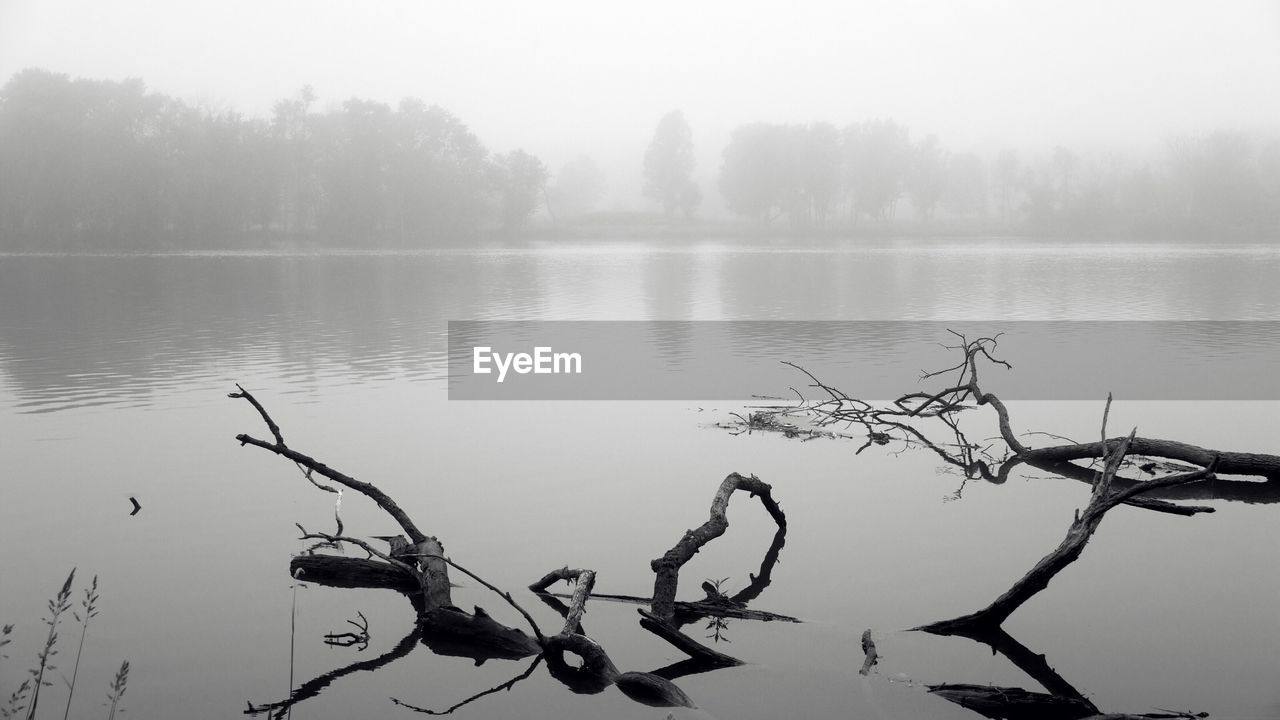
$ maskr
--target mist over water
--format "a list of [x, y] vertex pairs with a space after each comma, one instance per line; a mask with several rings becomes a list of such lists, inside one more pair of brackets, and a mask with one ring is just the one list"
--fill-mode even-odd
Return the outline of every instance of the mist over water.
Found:
[[[772, 484], [793, 522], [771, 584], [753, 606], [802, 617], [803, 626], [731, 621], [725, 635], [749, 666], [682, 679], [681, 686], [717, 716], [793, 712], [826, 717], [886, 704], [911, 717], [972, 717], [920, 692], [919, 682], [1028, 683], [982, 646], [895, 632], [975, 606], [1017, 576], [1054, 542], [1084, 496], [1075, 483], [1031, 478], [994, 486], [939, 472], [933, 455], [867, 450], [835, 441], [801, 443], [776, 436], [736, 436], [710, 427], [742, 408], [732, 403], [449, 402], [444, 378], [449, 318], [561, 320], [805, 318], [817, 307], [826, 320], [898, 317], [974, 321], [993, 318], [1264, 319], [1277, 256], [1269, 247], [1180, 248], [1040, 246], [1009, 252], [988, 241], [925, 249], [879, 245], [848, 251], [629, 244], [562, 249], [371, 255], [11, 257], [0, 258], [0, 416], [8, 461], [20, 478], [0, 522], [12, 544], [57, 527], [39, 556], [7, 555], [5, 609], [21, 619], [60, 578], [45, 558], [65, 558], [102, 575], [111, 628], [86, 671], [98, 678], [119, 654], [133, 658], [133, 713], [214, 717], [282, 697], [287, 670], [291, 521], [320, 528], [332, 520], [333, 503], [282, 467], [237, 449], [232, 434], [257, 431], [257, 418], [224, 395], [239, 381], [267, 403], [292, 444], [385, 489], [493, 582], [516, 589], [563, 562], [597, 568], [601, 592], [647, 593], [650, 561], [700, 517], [715, 484], [730, 470], [753, 471]], [[1015, 617], [1018, 637], [1106, 706], [1139, 709], [1165, 703], [1244, 716], [1267, 714], [1276, 702], [1261, 674], [1274, 641], [1254, 599], [1274, 592], [1266, 575], [1244, 569], [1271, 565], [1269, 483], [1251, 483], [1204, 519], [1117, 517], [1076, 567]], [[513, 662], [482, 670], [420, 650], [369, 676], [345, 678], [299, 709], [325, 718], [374, 707], [436, 678], [418, 701], [442, 708], [519, 673]], [[1112, 422], [1208, 446], [1274, 452], [1275, 402], [1137, 403], [1118, 388]], [[299, 592], [298, 674], [309, 678], [357, 659], [318, 641], [360, 609], [372, 622], [374, 654], [394, 646], [409, 610], [394, 594], [311, 588]], [[650, 717], [618, 693], [577, 700], [543, 673], [474, 708], [486, 717]], [[773, 531], [758, 507], [734, 503], [730, 535], [703, 551], [688, 577], [726, 577], [735, 590], [757, 566]], [[656, 642], [635, 636], [633, 608], [600, 601], [589, 613], [590, 630], [636, 668], [674, 661]], [[848, 649], [869, 624], [910, 683], [876, 684], [869, 695], [840, 692], [860, 658]], [[1095, 435], [1100, 403], [1014, 403], [1019, 424], [1084, 438]], [[1215, 683], [1200, 682], [1200, 664], [1153, 674], [1120, 672], [1100, 655], [1137, 663], [1185, 652], [1186, 616], [1217, 633], [1196, 646], [1201, 660], [1229, 668]], [[343, 508], [347, 525], [375, 534], [391, 529], [375, 507], [350, 499]], [[221, 538], [197, 572], [186, 542], [154, 542], [164, 537]], [[517, 623], [480, 588], [465, 586], [456, 597]], [[802, 378], [783, 372], [759, 378], [758, 392], [783, 395]], [[1085, 603], [1102, 586], [1117, 606], [1142, 605], [1142, 619]], [[759, 350], [804, 362], [809, 353], [760, 339]], [[1190, 281], [1205, 272], [1235, 272], [1240, 282], [1208, 286]], [[1081, 291], [1059, 297], [1044, 290], [1047, 276]], [[1188, 350], [1210, 358], [1218, 342], [1202, 336]], [[1063, 638], [1063, 617], [1092, 629]], [[1141, 559], [1157, 544], [1175, 559]], [[620, 532], [617, 512], [643, 520]], [[1039, 365], [1018, 365], [1012, 376], [1034, 376]], [[779, 276], [812, 278], [802, 285], [777, 283]], [[144, 507], [129, 518], [129, 495]], [[1004, 373], [985, 381], [998, 393]]]
[[[1078, 717], [1164, 708], [1226, 719], [1278, 717], [1275, 506], [1280, 501], [1274, 363], [1280, 300], [1280, 52], [1280, 8], [1274, 2], [812, 3], [356, 3], [9, 0], [0, 6], [0, 588], [0, 708], [13, 715], [50, 632], [40, 620], [71, 567], [78, 568], [38, 715], [102, 716], [109, 687], [131, 718], [217, 718], [267, 712], [319, 718], [390, 717], [423, 708], [477, 718], [970, 718], [1006, 715], [1013, 696]], [[520, 613], [459, 570], [431, 593], [402, 595], [352, 574], [369, 553], [350, 542], [309, 555], [299, 531], [349, 533], [403, 559], [395, 534], [415, 534], [349, 484], [341, 497], [314, 487], [318, 476], [236, 436], [276, 437], [239, 388], [261, 401], [294, 450], [384, 491], [452, 558], [505, 591], [553, 635], [569, 601], [525, 589], [550, 570], [587, 567], [598, 573], [580, 630], [627, 676], [556, 665], [554, 651], [489, 624], [527, 629]], [[560, 377], [572, 391], [517, 401], [462, 401], [456, 362], [482, 340], [504, 351], [582, 340], [588, 374], [602, 351], [619, 360], [607, 374]], [[713, 496], [732, 472], [767, 483], [787, 522], [741, 485], [727, 506], [732, 525], [680, 567], [679, 608], [659, 625], [743, 663], [705, 665], [639, 624], [638, 606], [658, 611], [654, 559], [699, 537]], [[1006, 400], [1012, 430], [1002, 435], [990, 400], [976, 393], [933, 418], [928, 443], [860, 402], [938, 389], [965, 342], [1000, 332], [980, 388]], [[1173, 441], [1123, 467], [1107, 492], [1148, 491], [1087, 529], [1101, 498], [1091, 454], [1064, 466], [1014, 453], [1096, 442], [1108, 392], [1107, 434]], [[1063, 541], [1087, 538], [1082, 554], [996, 628], [944, 636], [909, 630], [985, 608]], [[1250, 471], [1158, 488], [1140, 483], [1211, 464], [1196, 448]], [[671, 699], [669, 681], [699, 709], [646, 705], [637, 687]], [[81, 595], [97, 575], [100, 616], [84, 627]], [[359, 629], [369, 635], [348, 647], [325, 637]]]

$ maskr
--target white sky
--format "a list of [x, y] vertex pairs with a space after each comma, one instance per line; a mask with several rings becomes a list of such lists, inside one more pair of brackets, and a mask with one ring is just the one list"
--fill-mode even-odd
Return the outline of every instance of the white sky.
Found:
[[195, 101], [265, 116], [273, 101], [312, 83], [325, 106], [355, 95], [391, 102], [412, 95], [452, 110], [496, 152], [521, 146], [547, 159], [553, 168], [580, 152], [613, 161], [641, 153], [662, 113], [680, 107], [694, 128], [702, 174], [713, 176], [724, 137], [736, 125], [754, 120], [844, 123], [890, 116], [908, 125], [914, 138], [936, 132], [948, 149], [1068, 145], [1153, 147], [1172, 135], [1220, 128], [1280, 130], [1280, 1], [860, 2], [561, 2], [268, 0], [0, 0], [0, 78], [29, 65], [92, 78], [141, 77], [151, 88]]

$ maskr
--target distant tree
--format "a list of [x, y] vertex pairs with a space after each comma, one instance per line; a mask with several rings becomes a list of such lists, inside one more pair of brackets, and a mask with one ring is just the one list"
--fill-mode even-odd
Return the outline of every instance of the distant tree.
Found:
[[595, 209], [603, 197], [605, 190], [605, 176], [598, 164], [586, 155], [581, 155], [564, 165], [556, 178], [553, 186], [549, 189], [550, 203], [557, 215], [572, 216], [585, 214]]
[[839, 192], [840, 176], [839, 133], [830, 124], [820, 123], [809, 126], [756, 123], [736, 128], [726, 148], [720, 175], [720, 188], [730, 209], [735, 212], [767, 223], [785, 213], [796, 227], [823, 222]]
[[694, 162], [691, 130], [683, 115], [678, 109], [664, 116], [659, 122], [644, 157], [644, 195], [662, 204], [665, 212], [669, 215], [679, 210], [687, 217], [691, 216], [701, 202], [701, 193], [691, 178]]
[[1019, 181], [1019, 188], [1023, 198], [1022, 212], [1030, 229], [1042, 232], [1050, 232], [1058, 229], [1060, 208], [1058, 183], [1052, 170], [1041, 163], [1030, 166], [1021, 173]]
[[380, 232], [391, 230], [387, 221], [391, 201], [386, 172], [396, 153], [392, 132], [392, 109], [384, 103], [353, 98], [343, 103], [340, 111], [327, 117], [321, 127], [324, 133], [320, 173], [323, 197], [321, 226], [331, 241], [343, 246], [356, 246], [371, 243]]
[[1260, 150], [1258, 160], [1258, 192], [1261, 198], [1270, 198], [1259, 203], [1258, 208], [1258, 231], [1261, 236], [1280, 237], [1280, 201], [1275, 200], [1280, 197], [1280, 138], [1269, 139]]
[[911, 148], [911, 165], [907, 181], [907, 189], [913, 206], [922, 218], [927, 220], [931, 218], [947, 187], [949, 158], [940, 146], [938, 139], [935, 135], [929, 135], [921, 142]]
[[1074, 191], [1073, 185], [1080, 163], [1080, 158], [1074, 151], [1063, 146], [1055, 146], [1050, 162], [1057, 186], [1057, 192], [1060, 199], [1058, 204], [1064, 204]]
[[1020, 164], [1018, 155], [1015, 150], [1005, 149], [1000, 151], [994, 162], [992, 176], [1000, 212], [1002, 225], [1007, 225], [1009, 221], [1009, 213], [1014, 201], [1014, 193], [1019, 185], [1020, 175]]
[[986, 166], [982, 158], [974, 153], [959, 153], [951, 156], [947, 169], [947, 182], [942, 204], [951, 212], [963, 215], [985, 216], [987, 212], [987, 203], [988, 181]]
[[765, 223], [770, 222], [786, 203], [790, 159], [782, 137], [785, 131], [783, 127], [764, 123], [754, 123], [735, 128], [724, 151], [719, 183], [720, 189], [730, 210], [736, 213]]
[[311, 85], [304, 85], [294, 97], [278, 101], [272, 108], [271, 131], [278, 155], [276, 162], [280, 185], [281, 217], [284, 231], [314, 228], [316, 220], [316, 204], [318, 200], [318, 186], [312, 122], [310, 111], [317, 97]]
[[810, 219], [820, 225], [824, 224], [839, 195], [842, 183], [841, 172], [840, 132], [830, 123], [820, 122], [812, 124], [803, 131], [801, 163], [801, 181]]
[[525, 225], [541, 202], [548, 173], [544, 164], [536, 157], [522, 150], [518, 149], [495, 157], [492, 164], [493, 174], [493, 187], [498, 200], [499, 214], [503, 227], [510, 229], [517, 229]]
[[844, 131], [844, 153], [846, 182], [851, 193], [855, 216], [865, 214], [876, 219], [890, 219], [894, 216], [897, 202], [903, 191], [911, 163], [911, 149], [907, 130], [892, 120], [875, 120], [849, 126]]
[[1263, 201], [1258, 172], [1257, 154], [1250, 138], [1240, 133], [1219, 131], [1187, 142], [1177, 170], [1185, 176], [1180, 180], [1189, 191], [1189, 203], [1192, 216], [1202, 223], [1220, 226], [1247, 226], [1257, 217]]
[[473, 233], [486, 213], [491, 180], [486, 149], [464, 123], [447, 111], [437, 106], [428, 106], [416, 98], [401, 101], [393, 121], [391, 134], [394, 151], [387, 168], [387, 181], [392, 190], [390, 200], [391, 227], [406, 243], [424, 236], [453, 236]]

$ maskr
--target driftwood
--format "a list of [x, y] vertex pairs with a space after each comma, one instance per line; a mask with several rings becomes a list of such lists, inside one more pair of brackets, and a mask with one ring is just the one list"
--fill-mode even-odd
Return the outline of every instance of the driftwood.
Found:
[[[1006, 404], [979, 383], [979, 370], [982, 363], [1010, 369], [1011, 365], [995, 356], [999, 336], [971, 339], [954, 332], [960, 343], [948, 347], [961, 355], [961, 360], [950, 368], [922, 374], [925, 380], [956, 374], [940, 391], [906, 393], [883, 407], [852, 397], [822, 381], [798, 365], [788, 363], [806, 375], [822, 396], [811, 401], [800, 394], [797, 404], [758, 407], [746, 422], [726, 427], [797, 434], [796, 426], [784, 420], [790, 417], [808, 417], [818, 429], [833, 436], [848, 437], [848, 433], [830, 433], [831, 427], [864, 428], [866, 441], [859, 452], [873, 444], [900, 443], [905, 447], [920, 446], [935, 452], [945, 462], [960, 468], [966, 475], [1000, 483], [1018, 462], [1043, 467], [1063, 467], [1075, 461], [1100, 461], [1122, 438], [1114, 437], [1092, 442], [1031, 447], [1026, 438], [1037, 434], [1065, 441], [1048, 433], [1016, 434]], [[1154, 459], [1158, 466], [1170, 461], [1204, 468], [1215, 458], [1219, 459], [1215, 473], [1163, 497], [1167, 499], [1239, 499], [1249, 502], [1280, 502], [1280, 456], [1261, 453], [1225, 451], [1172, 440], [1135, 436], [1129, 441], [1130, 453]], [[994, 411], [999, 441], [1003, 444], [1003, 452], [994, 451], [989, 445], [971, 442], [959, 428], [957, 414], [985, 405]], [[1210, 511], [1203, 506], [1187, 507], [1135, 496], [1125, 503], [1148, 509], [1185, 514]], [[947, 441], [935, 440], [925, 428], [924, 421], [942, 423]], [[1269, 482], [1226, 482], [1217, 475], [1259, 476]]]
[[[1261, 453], [1227, 452], [1170, 440], [1138, 437], [1136, 429], [1124, 438], [1108, 438], [1105, 424], [1112, 400], [1108, 398], [1099, 440], [1082, 444], [1044, 433], [1015, 434], [1008, 407], [995, 395], [984, 390], [979, 383], [979, 363], [1011, 367], [994, 355], [998, 337], [971, 340], [957, 334], [960, 343], [951, 347], [963, 355], [958, 365], [922, 376], [926, 380], [954, 372], [958, 376], [939, 391], [907, 393], [883, 408], [847, 395], [799, 367], [823, 396], [810, 402], [801, 395], [798, 404], [757, 408], [734, 430], [782, 432], [790, 437], [848, 437], [850, 433], [831, 431], [862, 426], [866, 439], [858, 453], [875, 444], [925, 448], [962, 471], [966, 481], [975, 478], [1002, 484], [1014, 468], [1024, 464], [1091, 485], [1090, 502], [1073, 519], [1062, 542], [988, 606], [964, 616], [920, 626], [916, 630], [945, 635], [959, 635], [985, 643], [1045, 687], [1046, 694], [1021, 689], [950, 684], [931, 687], [933, 693], [992, 718], [1204, 718], [1204, 713], [1164, 712], [1140, 715], [1106, 714], [1049, 666], [1044, 656], [1033, 652], [1009, 636], [1000, 625], [1018, 608], [1045, 588], [1056, 574], [1076, 560], [1108, 511], [1122, 504], [1159, 512], [1186, 515], [1214, 512], [1212, 507], [1175, 501], [1221, 499], [1260, 502], [1280, 502], [1280, 457]], [[995, 442], [973, 443], [959, 427], [959, 413], [985, 405], [993, 410], [999, 435]], [[863, 634], [864, 675], [881, 660], [869, 631]], [[1062, 443], [1034, 449], [1026, 438], [1041, 434]], [[809, 434], [787, 419], [802, 416], [817, 425]], [[936, 422], [942, 424], [947, 439], [939, 441], [925, 425]], [[1143, 457], [1127, 463], [1138, 476], [1125, 478], [1119, 472], [1131, 454]], [[1266, 482], [1222, 479], [1221, 474], [1260, 476]], [[1102, 464], [1099, 471], [1079, 463]]]
[[[601, 646], [581, 632], [581, 621], [597, 575], [591, 570], [571, 570], [566, 568], [549, 572], [529, 587], [533, 592], [544, 593], [555, 581], [573, 582], [574, 588], [569, 606], [561, 606], [564, 622], [562, 631], [544, 642], [544, 654], [547, 658], [549, 670], [576, 692], [593, 693], [612, 685], [636, 701], [648, 705], [663, 707], [695, 707], [691, 699], [668, 678], [651, 673], [637, 672], [620, 672]], [[566, 650], [582, 658], [582, 665], [576, 668], [565, 661], [563, 655]]]
[[879, 654], [875, 643], [872, 637], [872, 633], [871, 629], [866, 629], [861, 637], [861, 646], [864, 653], [864, 662], [862, 667], [858, 673], [864, 676], [869, 675], [872, 669], [879, 661]]
[[323, 674], [293, 689], [289, 697], [277, 702], [255, 705], [250, 702], [245, 712], [249, 715], [268, 714], [277, 719], [284, 717], [294, 705], [317, 696], [325, 689], [338, 679], [355, 673], [376, 670], [408, 655], [419, 643], [419, 633], [416, 626], [389, 651], [375, 658], [355, 663]]
[[1191, 720], [1208, 717], [1207, 713], [1175, 712], [1160, 712], [1139, 714], [1119, 713], [1099, 713], [1091, 703], [1078, 699], [1049, 694], [1032, 692], [1021, 688], [962, 684], [929, 685], [929, 692], [994, 720]]
[[724, 534], [728, 527], [727, 510], [729, 499], [735, 490], [741, 489], [758, 498], [782, 531], [786, 528], [785, 514], [771, 496], [771, 487], [754, 476], [746, 477], [732, 472], [721, 484], [713, 499], [708, 520], [696, 529], [686, 531], [685, 535], [661, 557], [652, 561], [651, 566], [656, 575], [653, 596], [653, 614], [659, 618], [669, 621], [673, 618], [675, 598], [678, 586], [680, 568], [686, 563], [707, 543]]
[[1004, 656], [1043, 687], [1047, 693], [1029, 691], [1024, 688], [944, 683], [927, 687], [931, 693], [967, 708], [987, 717], [1034, 720], [1059, 718], [1074, 720], [1122, 720], [1191, 719], [1208, 717], [1207, 713], [1164, 711], [1146, 714], [1104, 713], [1049, 665], [1045, 656], [1025, 647], [1001, 628], [968, 632], [965, 636], [989, 646], [993, 652]]
[[[748, 603], [758, 598], [771, 583], [773, 570], [777, 563], [786, 538], [786, 528], [778, 529], [762, 560], [758, 571], [749, 575], [749, 582], [743, 589], [731, 595], [708, 592], [706, 599], [695, 601], [675, 600], [673, 624], [678, 628], [705, 618], [738, 619], [768, 622], [781, 622], [800, 623], [800, 619], [787, 615], [748, 607]], [[571, 576], [579, 571], [565, 568], [553, 571], [529, 587], [545, 602], [560, 598], [569, 598], [566, 594], [548, 592], [549, 586], [567, 574]], [[652, 605], [653, 597], [607, 593], [593, 593], [591, 599], [645, 605]]]
[[[1209, 459], [1204, 468], [1118, 487], [1115, 480], [1136, 435], [1136, 427], [1128, 436], [1114, 445], [1103, 439], [1099, 443], [1107, 448], [1102, 470], [1094, 476], [1090, 501], [1083, 511], [1078, 510], [1063, 541], [1011, 587], [985, 608], [965, 616], [920, 626], [916, 630], [942, 635], [959, 635], [987, 644], [1044, 687], [1048, 694], [1007, 687], [944, 684], [930, 687], [930, 692], [988, 717], [1012, 720], [1052, 720], [1164, 718], [1205, 718], [1205, 713], [1104, 714], [1085, 696], [1051, 667], [1044, 656], [1031, 651], [1008, 634], [1000, 625], [1008, 616], [1029, 599], [1044, 589], [1056, 574], [1076, 560], [1107, 512], [1143, 493], [1193, 483], [1212, 475], [1219, 463], [1216, 458]], [[1102, 437], [1106, 438], [1106, 424], [1112, 400], [1108, 399], [1102, 422]]]
[[[1094, 485], [1090, 501], [1083, 511], [1078, 511], [1065, 537], [1058, 547], [1043, 558], [1023, 577], [988, 606], [974, 613], [950, 620], [928, 624], [916, 629], [941, 634], [955, 634], [971, 628], [988, 629], [997, 627], [1021, 605], [1045, 588], [1055, 575], [1076, 560], [1108, 511], [1127, 500], [1144, 492], [1161, 487], [1169, 487], [1194, 482], [1212, 474], [1218, 465], [1217, 460], [1211, 460], [1205, 468], [1132, 485], [1122, 490], [1113, 489], [1112, 482], [1136, 434], [1136, 427], [1128, 437], [1110, 448], [1104, 468]], [[1105, 417], [1112, 403], [1109, 397], [1104, 413], [1103, 432], [1105, 437], [1106, 422]]]
[[[258, 447], [297, 463], [307, 480], [324, 491], [339, 492], [317, 481], [316, 475], [365, 495], [396, 521], [405, 535], [377, 537], [388, 549], [343, 533], [341, 517], [335, 514], [336, 533], [313, 532], [299, 526], [302, 539], [318, 541], [311, 549], [290, 561], [290, 574], [308, 582], [346, 588], [389, 588], [408, 597], [417, 617], [416, 629], [387, 654], [328, 673], [298, 687], [285, 701], [248, 707], [248, 714], [270, 712], [281, 718], [294, 704], [314, 696], [338, 678], [350, 673], [379, 668], [407, 654], [420, 642], [439, 654], [472, 658], [478, 664], [490, 659], [518, 659], [533, 656], [546, 662], [549, 673], [575, 692], [598, 692], [613, 685], [637, 702], [660, 707], [695, 707], [691, 699], [671, 680], [683, 675], [739, 663], [685, 636], [671, 620], [679, 569], [702, 545], [724, 532], [727, 522], [724, 515], [730, 493], [740, 487], [760, 497], [781, 528], [759, 574], [735, 599], [713, 598], [686, 606], [690, 618], [746, 603], [766, 586], [784, 536], [785, 518], [771, 496], [769, 486], [755, 478], [732, 474], [722, 484], [712, 508], [712, 519], [660, 560], [659, 585], [669, 596], [666, 615], [645, 617], [640, 623], [690, 656], [691, 660], [651, 672], [620, 672], [603, 647], [582, 631], [582, 620], [595, 580], [594, 570], [554, 570], [529, 587], [547, 601], [546, 589], [557, 580], [575, 584], [569, 605], [549, 603], [564, 615], [564, 629], [548, 637], [514, 597], [446, 557], [441, 541], [422, 532], [405, 511], [385, 492], [287, 446], [280, 428], [260, 402], [241, 386], [230, 397], [249, 401], [265, 423], [273, 440], [263, 440], [243, 433], [235, 437], [240, 444]], [[469, 613], [453, 605], [449, 567], [468, 575], [500, 596], [526, 619], [533, 634], [498, 623], [480, 606]], [[402, 707], [442, 715], [501, 689], [507, 689], [534, 671], [537, 659], [523, 675], [443, 711], [433, 711], [396, 700]], [[315, 553], [318, 548], [337, 548], [345, 544], [364, 550], [366, 559]], [[579, 656], [581, 664], [567, 662], [565, 652]]]
[[475, 694], [443, 710], [433, 710], [405, 702], [395, 697], [390, 698], [391, 702], [401, 707], [418, 712], [431, 715], [448, 715], [481, 698], [498, 692], [511, 689], [515, 685], [531, 676], [543, 659], [543, 655], [539, 654], [534, 659], [526, 670], [512, 679], [494, 687]]
[[1028, 691], [1020, 688], [958, 684], [942, 684], [929, 687], [929, 692], [994, 720], [1079, 720], [1097, 715], [1097, 710], [1089, 703], [1080, 699]]

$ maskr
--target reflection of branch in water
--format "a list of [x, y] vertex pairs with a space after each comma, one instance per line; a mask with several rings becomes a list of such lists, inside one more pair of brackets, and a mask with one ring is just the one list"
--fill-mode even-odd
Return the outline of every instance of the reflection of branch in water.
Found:
[[345, 621], [356, 628], [356, 632], [328, 633], [324, 636], [324, 644], [339, 647], [350, 647], [359, 645], [358, 651], [362, 652], [367, 648], [371, 638], [368, 629], [368, 622], [363, 613], [358, 611], [359, 622], [352, 620]]
[[742, 490], [759, 499], [776, 523], [779, 529], [785, 529], [787, 524], [785, 515], [772, 497], [770, 486], [753, 476], [748, 477], [732, 472], [722, 483], [713, 499], [709, 519], [697, 528], [687, 531], [677, 543], [661, 557], [650, 562], [655, 575], [652, 606], [653, 614], [665, 621], [670, 622], [673, 616], [680, 569], [707, 543], [724, 534], [728, 527], [727, 510], [731, 495], [738, 490]]
[[255, 715], [274, 712], [275, 719], [283, 718], [292, 706], [318, 695], [337, 679], [357, 672], [376, 670], [408, 655], [416, 646], [419, 639], [419, 629], [415, 626], [394, 648], [381, 656], [346, 666], [321, 675], [301, 685], [291, 693], [290, 697], [284, 700], [255, 706], [250, 702], [244, 714]]
[[[917, 629], [938, 634], [955, 634], [972, 628], [983, 629], [996, 628], [1024, 603], [1046, 588], [1054, 576], [1079, 558], [1085, 546], [1109, 510], [1146, 491], [1197, 481], [1213, 474], [1218, 462], [1213, 460], [1206, 468], [1153, 480], [1117, 490], [1112, 488], [1112, 482], [1136, 434], [1136, 428], [1128, 437], [1112, 448], [1106, 459], [1105, 469], [1096, 480], [1089, 504], [1081, 511], [1077, 511], [1076, 516], [1059, 546], [1043, 558], [1008, 590], [985, 608], [965, 616], [921, 626]], [[1103, 435], [1106, 428], [1106, 416], [1111, 403], [1109, 398], [1103, 420]]]
[[[317, 475], [365, 495], [396, 521], [405, 535], [380, 537], [391, 547], [389, 555], [362, 539], [342, 534], [341, 520], [336, 534], [309, 533], [299, 525], [305, 539], [349, 543], [366, 551], [368, 559], [309, 555], [293, 559], [291, 570], [312, 582], [343, 587], [387, 587], [399, 590], [411, 600], [417, 615], [417, 635], [436, 654], [474, 658], [478, 664], [490, 658], [512, 659], [538, 655], [545, 657], [550, 674], [578, 692], [594, 692], [614, 684], [631, 699], [649, 705], [694, 707], [688, 696], [665, 677], [649, 673], [619, 672], [601, 645], [581, 633], [581, 618], [595, 578], [592, 570], [550, 572], [539, 592], [556, 579], [575, 580], [574, 597], [564, 612], [565, 628], [553, 637], [544, 635], [530, 614], [506, 592], [449, 559], [437, 538], [426, 536], [392, 498], [373, 485], [355, 479], [285, 445], [281, 431], [262, 405], [240, 386], [230, 397], [246, 400], [254, 407], [271, 432], [271, 442], [240, 433], [235, 439], [292, 460], [314, 484]], [[690, 531], [668, 553], [651, 563], [656, 576], [653, 607], [662, 613], [642, 620], [642, 624], [688, 654], [722, 660], [725, 656], [705, 648], [670, 625], [679, 568], [707, 542], [723, 533], [728, 524], [725, 514], [730, 494], [739, 488], [759, 497], [780, 528], [785, 528], [785, 517], [771, 496], [768, 484], [734, 473], [723, 480], [712, 504], [710, 519], [695, 531]], [[535, 637], [496, 622], [479, 606], [472, 615], [452, 603], [449, 567], [468, 575], [500, 596], [527, 620]], [[321, 676], [303, 686], [284, 702], [248, 708], [250, 713], [272, 712], [313, 696], [342, 674], [378, 667], [411, 650], [414, 638], [409, 637], [392, 653]], [[329, 635], [334, 644], [360, 639], [353, 632]], [[568, 651], [583, 660], [580, 667], [570, 667], [563, 656]]]
[[390, 698], [393, 703], [404, 708], [431, 715], [447, 715], [452, 713], [464, 706], [473, 702], [485, 696], [505, 690], [510, 690], [514, 685], [531, 676], [543, 658], [542, 654], [535, 656], [533, 661], [523, 673], [502, 684], [476, 694], [442, 711], [436, 711], [406, 703], [394, 697]]
[[709, 619], [705, 629], [711, 631], [711, 634], [704, 636], [716, 643], [723, 642], [727, 643], [731, 642], [725, 633], [728, 627], [728, 620], [724, 618], [713, 618]]
[[[985, 644], [994, 652], [1005, 656], [1011, 663], [1038, 683], [1047, 691], [1053, 695], [1088, 702], [1084, 695], [1053, 669], [1048, 663], [1045, 655], [1036, 653], [1011, 636], [1002, 628], [998, 628], [960, 632], [954, 634]], [[1095, 707], [1094, 713], [1098, 712]]]
[[1193, 720], [1210, 717], [1207, 713], [1163, 710], [1151, 713], [1101, 713], [1090, 703], [1072, 698], [1028, 691], [1021, 688], [960, 684], [942, 684], [929, 687], [929, 692], [994, 720]]
[[654, 670], [651, 674], [671, 680], [686, 676], [723, 669], [725, 665], [695, 658], [688, 658]]
[[[1148, 492], [1143, 499], [1151, 503], [1158, 503], [1162, 500], [1221, 500], [1257, 504], [1271, 504], [1280, 503], [1280, 482], [1268, 481], [1230, 480], [1216, 475], [1190, 484], [1159, 488]], [[1028, 465], [1069, 478], [1092, 484], [1094, 471], [1067, 461], [1056, 462], [1027, 460]], [[1117, 474], [1113, 482], [1114, 488], [1123, 489], [1148, 481], [1135, 479]], [[1206, 508], [1201, 511], [1212, 512], [1212, 508]], [[1165, 503], [1174, 507], [1189, 507]]]
[[1044, 655], [1036, 653], [1012, 637], [1000, 627], [991, 630], [955, 633], [989, 646], [993, 652], [1001, 654], [1047, 690], [1049, 694], [1032, 692], [1021, 688], [946, 683], [928, 687], [932, 693], [992, 719], [1025, 720], [1084, 720], [1090, 718], [1113, 720], [1137, 720], [1178, 719], [1189, 720], [1208, 717], [1207, 713], [1164, 711], [1145, 714], [1105, 714], [1049, 665]]
[[763, 558], [758, 572], [749, 576], [751, 582], [743, 589], [729, 598], [734, 604], [745, 605], [759, 597], [771, 583], [772, 579], [771, 574], [779, 559], [780, 552], [785, 543], [786, 535], [786, 526], [778, 528], [772, 541]]
[[[1086, 701], [1042, 693], [1031, 692], [1021, 688], [960, 684], [929, 685], [929, 692], [993, 720], [1081, 720], [1099, 715], [1096, 709]], [[1114, 720], [1117, 716], [1105, 716]]]
[[[1108, 449], [1102, 471], [1095, 476], [1090, 502], [1082, 511], [1077, 511], [1065, 537], [1058, 547], [1043, 558], [1008, 590], [985, 608], [969, 615], [921, 626], [915, 629], [941, 635], [957, 635], [970, 638], [988, 645], [1042, 685], [1051, 694], [1035, 693], [1021, 689], [971, 685], [941, 685], [929, 687], [931, 692], [988, 717], [1009, 720], [1075, 720], [1100, 715], [1096, 706], [1048, 665], [1044, 656], [1034, 653], [1010, 636], [1001, 627], [1004, 620], [1024, 603], [1044, 589], [1055, 575], [1079, 558], [1085, 545], [1109, 510], [1147, 491], [1189, 483], [1213, 474], [1218, 462], [1215, 458], [1205, 468], [1118, 488], [1113, 483], [1136, 434], [1136, 428], [1128, 437]], [[1181, 718], [1200, 717], [1189, 713], [1150, 715], [1107, 715], [1108, 718]], [[1102, 437], [1106, 437], [1106, 424], [1111, 402], [1109, 397], [1102, 421]]]

